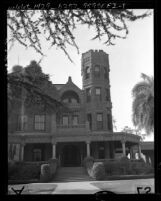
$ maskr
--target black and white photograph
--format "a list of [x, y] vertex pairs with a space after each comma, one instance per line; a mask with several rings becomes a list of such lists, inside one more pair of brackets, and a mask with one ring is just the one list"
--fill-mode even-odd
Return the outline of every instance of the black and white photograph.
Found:
[[87, 9], [76, 9], [74, 5], [69, 9], [64, 9], [61, 4], [55, 9], [48, 3], [43, 7], [36, 5], [35, 9], [24, 5], [11, 8], [7, 10], [7, 67], [8, 141], [8, 195], [27, 194], [77, 194], [94, 194], [98, 196], [102, 193], [107, 194], [155, 194], [154, 125], [154, 9], [120, 9], [104, 7], [100, 9], [87, 6]]

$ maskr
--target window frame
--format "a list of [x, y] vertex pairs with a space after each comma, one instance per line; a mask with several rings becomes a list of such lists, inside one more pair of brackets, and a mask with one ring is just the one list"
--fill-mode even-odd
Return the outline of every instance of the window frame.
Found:
[[[72, 124], [73, 126], [77, 126], [79, 123], [79, 115], [72, 115]], [[74, 117], [77, 117], [77, 124], [73, 124]]]
[[[94, 77], [96, 78], [100, 78], [101, 74], [101, 69], [100, 65], [95, 65], [94, 68]], [[98, 70], [100, 71], [96, 71], [96, 68], [100, 69]]]
[[91, 88], [87, 88], [86, 91], [86, 102], [91, 102]]
[[[35, 114], [34, 117], [34, 130], [37, 131], [45, 131], [46, 129], [46, 115], [44, 114]], [[44, 118], [44, 120], [42, 121], [37, 121], [36, 123], [36, 116], [40, 116], [38, 117], [43, 116]], [[36, 128], [36, 124], [42, 124], [42, 122], [44, 126], [43, 125], [44, 128], [42, 129], [38, 128], [40, 129]]]
[[[28, 116], [26, 115], [18, 115], [17, 118], [17, 131], [26, 131], [28, 128]], [[21, 122], [24, 121], [23, 123]], [[24, 120], [25, 118], [25, 122]]]
[[[62, 115], [62, 125], [65, 126], [69, 126], [69, 116], [67, 115]], [[63, 121], [64, 117], [67, 117], [68, 121], [68, 124], [64, 124], [63, 122], [65, 121]]]
[[[99, 112], [97, 113], [96, 114], [96, 122], [97, 130], [102, 130], [103, 128], [103, 113]], [[101, 120], [98, 120], [98, 115], [101, 115]]]
[[[85, 80], [90, 78], [90, 66], [86, 66], [85, 69], [85, 78], [84, 76]], [[88, 71], [89, 69], [89, 73]]]
[[[102, 100], [101, 87], [95, 87], [95, 94], [96, 98], [97, 98], [101, 101]], [[97, 90], [99, 89], [100, 90], [100, 94], [97, 94]]]

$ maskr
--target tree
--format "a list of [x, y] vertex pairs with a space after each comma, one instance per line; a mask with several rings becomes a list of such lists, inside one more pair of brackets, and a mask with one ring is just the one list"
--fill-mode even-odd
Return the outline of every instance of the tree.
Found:
[[130, 133], [128, 134], [133, 134], [134, 132], [135, 131], [131, 128], [127, 126], [125, 126], [121, 131], [121, 132]]
[[67, 45], [74, 46], [79, 54], [79, 49], [75, 41], [75, 35], [74, 37], [73, 32], [79, 24], [88, 26], [88, 28], [95, 28], [95, 36], [91, 39], [95, 40], [96, 39], [102, 40], [104, 36], [106, 37], [105, 44], [110, 45], [114, 45], [113, 41], [117, 38], [121, 38], [125, 39], [128, 33], [127, 21], [133, 21], [144, 18], [151, 14], [148, 11], [140, 15], [134, 14], [133, 10], [125, 9], [81, 9], [61, 10], [56, 9], [54, 10], [7, 10], [7, 24], [10, 31], [9, 39], [9, 43], [11, 43], [11, 48], [16, 40], [22, 45], [26, 47], [33, 47], [39, 54], [44, 55], [41, 43], [42, 36], [48, 42], [50, 47], [55, 46], [63, 50], [72, 63], [72, 60], [67, 50]]
[[132, 120], [134, 125], [140, 129], [146, 129], [144, 130], [149, 134], [154, 131], [154, 78], [146, 75], [142, 73], [141, 76], [143, 80], [135, 85], [132, 90], [133, 101], [132, 108], [133, 113], [132, 116]]
[[49, 79], [49, 75], [43, 73], [41, 68], [37, 63], [36, 61], [32, 61], [29, 65], [24, 68], [21, 66], [14, 66], [12, 70], [13, 72], [8, 74], [8, 115], [13, 109], [15, 104], [18, 104], [24, 100], [25, 105], [29, 107], [38, 106], [44, 109], [44, 110], [53, 111], [59, 111], [62, 109], [67, 109], [58, 99], [58, 95], [56, 89], [52, 83]]

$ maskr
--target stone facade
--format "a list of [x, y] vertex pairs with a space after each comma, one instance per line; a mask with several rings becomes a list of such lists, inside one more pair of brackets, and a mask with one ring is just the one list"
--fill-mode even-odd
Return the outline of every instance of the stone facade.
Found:
[[45, 161], [51, 158], [58, 158], [62, 166], [81, 166], [83, 159], [87, 156], [92, 156], [97, 159], [114, 158], [117, 154], [117, 149], [122, 149], [122, 155], [126, 155], [131, 152], [133, 146], [139, 146], [140, 137], [135, 135], [123, 133], [113, 133], [112, 116], [112, 105], [110, 91], [110, 83], [109, 74], [110, 70], [109, 65], [109, 55], [101, 50], [97, 51], [91, 50], [83, 54], [82, 53], [81, 70], [83, 89], [78, 88], [72, 81], [70, 76], [66, 84], [54, 84], [54, 91], [56, 87], [59, 98], [70, 110], [56, 115], [55, 113], [46, 113], [35, 108], [23, 108], [23, 114], [22, 109], [23, 105], [18, 104], [17, 109], [9, 116], [9, 132], [8, 136], [9, 150], [9, 159], [15, 159], [16, 154], [16, 160], [33, 161]]

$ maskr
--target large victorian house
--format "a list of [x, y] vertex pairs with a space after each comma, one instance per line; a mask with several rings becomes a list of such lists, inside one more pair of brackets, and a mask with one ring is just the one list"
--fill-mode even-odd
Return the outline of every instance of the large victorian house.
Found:
[[16, 160], [25, 161], [45, 161], [53, 157], [59, 159], [61, 166], [81, 166], [83, 159], [87, 156], [92, 156], [96, 159], [104, 159], [115, 158], [120, 155], [126, 155], [130, 152], [130, 157], [134, 158], [133, 147], [137, 147], [139, 155], [141, 154], [140, 143], [140, 137], [136, 135], [123, 133], [124, 132], [113, 132], [112, 115], [112, 105], [110, 93], [110, 83], [109, 74], [110, 70], [109, 61], [109, 55], [101, 50], [97, 51], [91, 50], [82, 54], [81, 68], [82, 82], [82, 90], [74, 84], [70, 76], [65, 84], [53, 84], [53, 87], [56, 88], [59, 98], [69, 109], [67, 112], [61, 112], [58, 116], [54, 113], [44, 113], [38, 110], [31, 110], [25, 107], [23, 116], [21, 112], [22, 109], [20, 104], [19, 108], [10, 119], [12, 129], [9, 129], [8, 138], [8, 145], [9, 157], [14, 153], [12, 158]]

